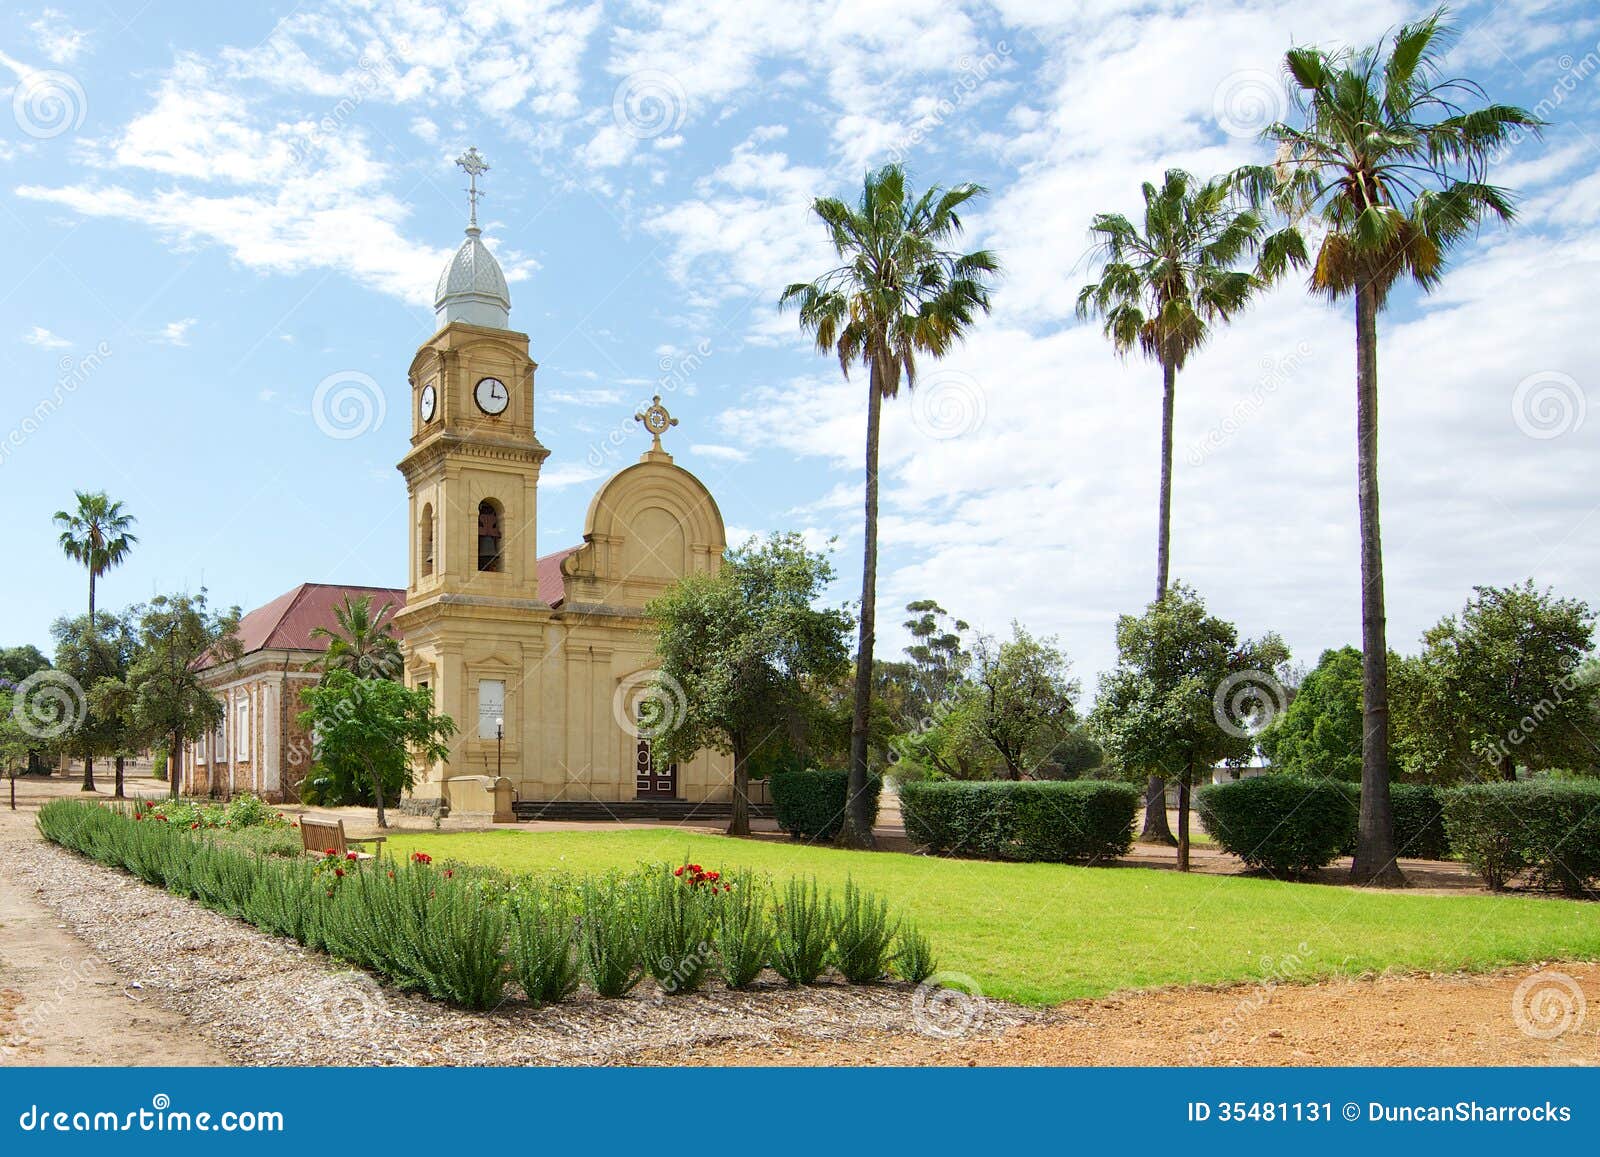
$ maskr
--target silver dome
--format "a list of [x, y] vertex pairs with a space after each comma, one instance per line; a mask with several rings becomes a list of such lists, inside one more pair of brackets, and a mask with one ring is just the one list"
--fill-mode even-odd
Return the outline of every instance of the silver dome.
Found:
[[441, 326], [453, 321], [493, 328], [509, 329], [510, 298], [506, 280], [499, 264], [481, 240], [481, 230], [474, 225], [466, 230], [466, 238], [440, 275], [436, 288], [436, 318]]

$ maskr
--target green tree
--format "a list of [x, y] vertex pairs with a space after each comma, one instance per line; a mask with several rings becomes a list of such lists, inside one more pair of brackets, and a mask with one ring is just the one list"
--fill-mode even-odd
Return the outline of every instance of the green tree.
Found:
[[1600, 691], [1588, 660], [1594, 639], [1595, 615], [1583, 600], [1559, 598], [1529, 582], [1507, 587], [1477, 586], [1459, 616], [1447, 616], [1423, 635], [1423, 651], [1396, 676], [1407, 692], [1395, 719], [1403, 757], [1424, 777], [1442, 782], [1488, 775], [1515, 781], [1520, 767], [1535, 771], [1557, 768], [1586, 771], [1596, 768], [1595, 723]]
[[39, 746], [39, 740], [26, 729], [15, 713], [14, 684], [8, 680], [0, 680], [0, 766], [9, 781], [11, 810], [16, 810], [15, 789], [16, 776], [28, 770], [33, 753]]
[[799, 534], [775, 534], [762, 543], [753, 540], [727, 554], [717, 574], [697, 573], [684, 577], [647, 606], [659, 659], [658, 686], [672, 690], [661, 697], [682, 704], [647, 715], [646, 735], [665, 759], [686, 759], [707, 746], [733, 754], [734, 782], [729, 835], [749, 835], [748, 788], [751, 755], [765, 740], [788, 732], [792, 722], [812, 711], [817, 685], [835, 682], [849, 667], [845, 640], [852, 622], [846, 612], [815, 607], [834, 575], [826, 556], [807, 550]]
[[224, 707], [216, 695], [203, 684], [198, 664], [206, 657], [222, 663], [238, 656], [241, 647], [236, 635], [240, 614], [238, 606], [221, 612], [213, 611], [203, 588], [198, 594], [159, 595], [133, 612], [137, 642], [126, 680], [132, 700], [132, 718], [135, 728], [147, 738], [165, 737], [169, 755], [169, 792], [175, 798], [181, 791], [184, 745], [214, 730], [223, 717]]
[[965, 336], [977, 315], [990, 309], [990, 281], [998, 272], [998, 260], [986, 249], [962, 253], [944, 247], [962, 232], [961, 207], [985, 190], [968, 182], [947, 190], [936, 186], [917, 196], [908, 187], [904, 167], [890, 164], [866, 176], [860, 198], [854, 207], [838, 198], [818, 198], [811, 207], [824, 226], [841, 263], [812, 282], [790, 284], [781, 295], [780, 306], [797, 308], [800, 326], [811, 334], [819, 351], [835, 353], [845, 376], [858, 361], [868, 372], [864, 505], [863, 575], [852, 723], [848, 811], [839, 837], [844, 846], [872, 847], [871, 802], [866, 793], [871, 720], [878, 528], [878, 462], [882, 401], [897, 396], [903, 378], [908, 389], [915, 387], [918, 356], [941, 357]]
[[50, 660], [36, 647], [30, 644], [0, 649], [0, 679], [15, 685], [36, 672], [50, 666]]
[[1259, 747], [1276, 771], [1311, 777], [1360, 781], [1363, 725], [1361, 698], [1362, 661], [1360, 652], [1352, 646], [1323, 651], [1315, 668], [1305, 676], [1287, 707], [1258, 737]]
[[907, 603], [905, 610], [912, 616], [902, 624], [912, 637], [912, 642], [904, 649], [909, 661], [911, 700], [907, 706], [916, 712], [915, 719], [919, 719], [952, 695], [965, 679], [974, 659], [964, 640], [971, 629], [967, 622], [952, 616], [933, 599], [922, 599]]
[[[1214, 325], [1228, 322], [1291, 265], [1303, 266], [1307, 260], [1304, 242], [1295, 229], [1271, 230], [1265, 215], [1247, 203], [1229, 180], [1217, 178], [1201, 183], [1184, 170], [1170, 169], [1160, 184], [1143, 184], [1144, 214], [1139, 227], [1121, 213], [1095, 215], [1090, 227], [1099, 279], [1081, 288], [1075, 308], [1080, 319], [1099, 318], [1118, 355], [1125, 357], [1136, 349], [1161, 368], [1163, 387], [1155, 597], [1160, 600], [1169, 582], [1173, 465], [1173, 433], [1177, 376], [1192, 355], [1206, 343]], [[1165, 784], [1152, 776], [1146, 786], [1146, 808], [1141, 838], [1149, 842], [1174, 843], [1166, 818]]]
[[75, 509], [56, 512], [53, 518], [59, 530], [59, 543], [64, 555], [87, 568], [89, 580], [88, 620], [91, 625], [96, 621], [96, 580], [110, 569], [123, 563], [139, 539], [129, 531], [136, 520], [124, 511], [122, 502], [110, 499], [104, 491], [89, 493], [77, 491]]
[[1121, 615], [1117, 624], [1118, 663], [1112, 672], [1102, 676], [1090, 722], [1097, 740], [1122, 769], [1142, 779], [1153, 774], [1179, 784], [1178, 870], [1189, 870], [1190, 793], [1197, 776], [1220, 763], [1244, 763], [1253, 754], [1255, 725], [1271, 714], [1283, 692], [1274, 671], [1288, 662], [1288, 650], [1276, 635], [1240, 641], [1236, 626], [1209, 613], [1202, 599], [1182, 583], [1176, 583], [1140, 617]]
[[63, 617], [52, 625], [52, 634], [56, 641], [55, 668], [64, 678], [62, 691], [74, 701], [68, 713], [78, 718], [76, 724], [62, 740], [63, 749], [83, 759], [84, 772], [81, 791], [95, 792], [94, 760], [97, 755], [107, 753], [116, 743], [116, 723], [99, 715], [88, 701], [88, 689], [101, 679], [121, 677], [125, 670], [126, 652], [119, 634], [117, 617], [100, 611], [92, 628], [89, 616]]
[[372, 609], [372, 595], [351, 596], [347, 594], [341, 606], [334, 608], [335, 627], [316, 626], [310, 633], [312, 638], [325, 638], [330, 642], [322, 662], [324, 672], [344, 669], [361, 677], [398, 679], [403, 663], [399, 640], [395, 635], [392, 620], [393, 602], [385, 602], [375, 613]]
[[298, 719], [313, 735], [316, 767], [337, 781], [369, 785], [375, 802], [378, 827], [387, 827], [385, 794], [395, 799], [414, 784], [414, 762], [433, 762], [449, 756], [448, 740], [457, 730], [451, 717], [433, 713], [431, 688], [410, 689], [390, 679], [360, 677], [349, 670], [333, 669], [319, 683], [301, 692], [306, 708]]
[[1002, 642], [987, 636], [980, 638], [975, 648], [971, 678], [958, 695], [967, 709], [967, 723], [997, 756], [1006, 777], [1017, 781], [1034, 772], [1072, 732], [1077, 721], [1074, 702], [1081, 685], [1069, 675], [1070, 663], [1053, 638], [1037, 639], [1014, 621], [1012, 639]]
[[1284, 61], [1303, 123], [1270, 125], [1264, 134], [1279, 147], [1276, 165], [1250, 170], [1247, 177], [1256, 196], [1274, 195], [1291, 214], [1313, 214], [1322, 237], [1310, 279], [1311, 292], [1334, 301], [1353, 297], [1355, 310], [1357, 439], [1363, 650], [1363, 766], [1359, 831], [1351, 878], [1356, 882], [1398, 887], [1405, 880], [1397, 864], [1389, 786], [1389, 697], [1379, 501], [1377, 318], [1397, 282], [1408, 277], [1425, 292], [1439, 283], [1450, 249], [1475, 236], [1485, 220], [1509, 223], [1514, 215], [1511, 195], [1484, 180], [1491, 157], [1518, 132], [1539, 130], [1543, 122], [1522, 108], [1490, 102], [1478, 83], [1442, 72], [1451, 33], [1441, 7], [1419, 22], [1403, 25], [1388, 43], [1360, 50], [1295, 47]]
[[100, 636], [114, 654], [115, 670], [101, 675], [86, 688], [89, 712], [103, 741], [101, 752], [114, 759], [114, 799], [125, 799], [125, 764], [128, 756], [136, 753], [148, 737], [135, 713], [135, 701], [128, 678], [138, 645], [132, 611], [115, 617], [113, 625]]

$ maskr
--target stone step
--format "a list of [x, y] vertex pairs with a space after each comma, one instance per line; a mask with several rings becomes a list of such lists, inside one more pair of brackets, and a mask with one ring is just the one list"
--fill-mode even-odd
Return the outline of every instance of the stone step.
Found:
[[[727, 819], [732, 806], [726, 801], [640, 800], [608, 801], [564, 800], [560, 801], [518, 801], [513, 804], [513, 810], [518, 820], [587, 821], [644, 820], [677, 820], [710, 821]], [[751, 803], [750, 811], [751, 818], [772, 818], [772, 805]]]

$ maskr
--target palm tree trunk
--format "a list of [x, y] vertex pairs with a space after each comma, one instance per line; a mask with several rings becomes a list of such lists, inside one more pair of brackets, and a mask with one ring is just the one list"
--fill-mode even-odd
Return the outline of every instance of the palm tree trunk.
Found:
[[1386, 630], [1379, 509], [1378, 454], [1377, 298], [1369, 284], [1357, 288], [1357, 381], [1358, 491], [1362, 592], [1363, 708], [1362, 781], [1357, 845], [1351, 873], [1352, 882], [1387, 887], [1404, 886], [1405, 880], [1397, 864], [1388, 765], [1388, 707]]
[[95, 595], [96, 577], [92, 566], [89, 572], [89, 598], [88, 602], [89, 624], [89, 628], [92, 633], [94, 629], [95, 611], [96, 602]]
[[749, 791], [748, 754], [747, 745], [737, 738], [733, 743], [734, 777], [730, 816], [727, 834], [731, 836], [750, 836], [748, 795]]
[[[1176, 368], [1163, 362], [1163, 393], [1156, 594], [1157, 602], [1165, 596], [1169, 580], [1173, 447]], [[1140, 838], [1141, 842], [1172, 846], [1178, 842], [1174, 837], [1167, 818], [1165, 780], [1158, 776], [1150, 776], [1146, 786], [1144, 819]]]
[[874, 360], [869, 377], [869, 398], [866, 445], [863, 573], [851, 738], [851, 757], [845, 815], [838, 839], [840, 846], [863, 849], [874, 848], [868, 781], [868, 752], [875, 625], [875, 596], [877, 551], [878, 491], [878, 464], [882, 400], [878, 366]]

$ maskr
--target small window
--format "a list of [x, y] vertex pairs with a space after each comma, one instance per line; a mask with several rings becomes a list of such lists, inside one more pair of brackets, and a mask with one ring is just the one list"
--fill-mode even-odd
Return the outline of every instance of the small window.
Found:
[[241, 760], [247, 760], [251, 758], [250, 702], [248, 696], [240, 697], [236, 710], [235, 744], [237, 751], [236, 757]]
[[497, 572], [502, 570], [502, 512], [497, 504], [489, 500], [483, 500], [478, 506], [478, 570], [485, 572]]
[[427, 503], [422, 510], [419, 553], [421, 575], [430, 577], [434, 572], [435, 529], [433, 507]]
[[504, 680], [484, 679], [479, 681], [478, 690], [479, 738], [493, 740], [499, 737], [505, 710], [505, 684]]

